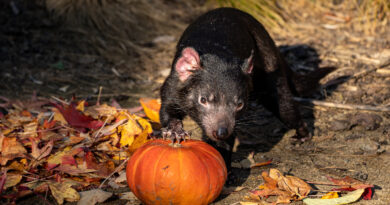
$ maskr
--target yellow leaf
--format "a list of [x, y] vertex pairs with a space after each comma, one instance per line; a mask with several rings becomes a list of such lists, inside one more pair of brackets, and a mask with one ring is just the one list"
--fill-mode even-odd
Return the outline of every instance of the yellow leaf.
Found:
[[117, 117], [116, 121], [120, 121], [124, 119], [127, 119], [127, 121], [125, 124], [118, 126], [118, 130], [122, 135], [123, 138], [123, 135], [128, 136], [133, 136], [142, 133], [143, 128], [142, 127], [137, 121], [134, 117], [136, 115], [131, 115], [127, 113], [123, 112], [122, 111], [118, 117]]
[[7, 172], [6, 180], [4, 185], [4, 189], [6, 189], [10, 187], [12, 187], [16, 185], [21, 181], [22, 177], [22, 175], [18, 174], [8, 174]]
[[119, 116], [118, 116], [116, 120], [119, 121], [124, 119], [128, 119], [128, 120], [125, 124], [118, 126], [118, 131], [121, 135], [120, 144], [121, 147], [128, 145], [130, 146], [134, 141], [136, 135], [141, 135], [141, 133], [145, 133], [148, 134], [153, 132], [152, 128], [149, 122], [141, 117], [123, 112], [121, 112]]
[[59, 204], [63, 204], [64, 200], [71, 202], [74, 202], [79, 200], [80, 198], [80, 196], [76, 190], [71, 187], [73, 185], [70, 183], [64, 182], [60, 183], [54, 182], [50, 182], [49, 185], [51, 192], [53, 196]]
[[57, 108], [53, 108], [54, 115], [53, 116], [53, 120], [60, 122], [61, 125], [67, 125], [68, 123], [63, 116], [59, 111]]
[[258, 188], [261, 189], [266, 189], [267, 188], [265, 184], [261, 184], [263, 185], [259, 185]]
[[84, 112], [85, 100], [81, 100], [83, 101], [80, 101], [76, 108], [76, 110], [78, 110], [82, 112]]
[[303, 202], [308, 205], [331, 205], [348, 204], [357, 201], [361, 197], [364, 192], [365, 189], [357, 189], [357, 190], [350, 192], [344, 196], [338, 198], [326, 199], [317, 199], [307, 198], [303, 199]]
[[142, 106], [147, 117], [153, 121], [154, 122], [160, 123], [159, 116], [159, 111], [161, 107], [161, 103], [159, 99], [151, 99], [141, 98], [140, 100], [141, 106]]
[[337, 192], [328, 192], [328, 193], [321, 197], [321, 199], [327, 199], [338, 198], [339, 197]]
[[153, 131], [151, 124], [146, 120], [145, 119], [135, 115], [133, 115], [134, 117], [142, 127], [143, 129], [147, 131], [147, 133], [152, 133]]
[[[10, 170], [24, 171], [25, 169], [25, 164], [19, 162], [14, 160], [7, 168]], [[25, 158], [21, 160], [26, 160]]]
[[122, 147], [128, 145], [130, 146], [134, 141], [135, 136], [133, 135], [128, 136], [124, 135], [122, 135], [120, 142], [120, 146]]
[[129, 147], [129, 152], [132, 153], [138, 148], [142, 146], [144, 144], [149, 141], [148, 136], [148, 134], [147, 130], [144, 130], [144, 132], [137, 136], [134, 141]]

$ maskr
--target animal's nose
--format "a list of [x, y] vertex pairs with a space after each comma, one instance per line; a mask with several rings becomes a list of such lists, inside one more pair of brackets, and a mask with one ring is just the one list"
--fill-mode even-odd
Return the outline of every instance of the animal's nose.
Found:
[[217, 134], [216, 132], [218, 138], [223, 138], [227, 137], [228, 133], [228, 131], [226, 127], [220, 127], [219, 129], [218, 127]]

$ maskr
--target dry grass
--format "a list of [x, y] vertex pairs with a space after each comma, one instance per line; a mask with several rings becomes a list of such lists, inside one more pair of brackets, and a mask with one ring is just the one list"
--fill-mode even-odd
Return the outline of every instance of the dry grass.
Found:
[[385, 32], [385, 28], [389, 21], [390, 17], [390, 0], [341, 0], [337, 1], [319, 0], [299, 0], [295, 1], [283, 0], [274, 0], [270, 1], [264, 0], [215, 0], [222, 6], [229, 6], [241, 9], [250, 13], [272, 31], [276, 33], [285, 32], [293, 32], [297, 30], [292, 28], [294, 25], [309, 21], [317, 21], [319, 25], [322, 25], [331, 29], [342, 28], [349, 27], [347, 28], [358, 32], [362, 32], [367, 35], [371, 35], [377, 33]]
[[96, 52], [110, 60], [117, 63], [126, 58], [133, 57], [144, 56], [146, 48], [141, 45], [149, 43], [158, 35], [170, 33], [170, 28], [177, 27], [171, 22], [165, 20], [170, 18], [164, 10], [167, 5], [158, 0], [147, 1], [139, 0], [118, 0], [114, 1], [106, 0], [40, 0], [52, 14], [53, 18], [59, 21], [64, 27], [66, 31], [74, 32], [74, 36], [79, 35], [84, 38], [83, 41], [89, 41], [84, 45], [79, 45], [84, 49], [88, 49], [92, 52]]

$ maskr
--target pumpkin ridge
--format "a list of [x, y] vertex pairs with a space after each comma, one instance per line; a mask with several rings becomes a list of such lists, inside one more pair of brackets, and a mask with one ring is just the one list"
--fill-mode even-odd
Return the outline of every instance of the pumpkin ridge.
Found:
[[[142, 152], [139, 157], [136, 158], [136, 160], [132, 166], [132, 170], [133, 168], [134, 170], [133, 172], [137, 173], [138, 165], [141, 160], [142, 162], [142, 160], [147, 153], [154, 148], [156, 148], [152, 146], [150, 147], [146, 147], [146, 149], [144, 150], [142, 150]], [[137, 175], [133, 174], [132, 178], [132, 182], [134, 182]], [[134, 186], [134, 187], [137, 192], [138, 195], [140, 191], [137, 187], [138, 186]], [[132, 157], [135, 155], [131, 156]]]
[[[210, 172], [206, 162], [202, 159], [204, 158], [198, 156], [193, 150], [189, 150], [190, 152], [194, 154], [196, 158], [199, 158], [197, 159], [201, 162], [202, 166], [206, 169], [204, 170], [207, 170], [207, 181], [209, 185], [209, 191], [207, 193], [212, 193], [211, 192], [212, 190], [210, 176]], [[209, 194], [207, 196], [208, 199], [209, 195]], [[209, 158], [211, 157], [209, 156], [208, 156]]]
[[[216, 156], [215, 153], [208, 150], [207, 147], [197, 146], [193, 148], [200, 150], [209, 154], [212, 156]], [[222, 168], [226, 167], [225, 162], [224, 162], [222, 157], [218, 151], [217, 152], [220, 157], [215, 157], [213, 158], [217, 158], [218, 163], [219, 163]]]
[[[158, 159], [157, 158], [155, 165], [154, 163], [153, 174], [154, 172], [153, 177], [153, 181], [155, 181], [157, 173], [158, 173], [157, 170], [157, 168], [159, 164], [160, 160], [164, 155], [164, 153], [169, 149], [163, 149], [161, 153], [159, 154]], [[157, 197], [156, 184], [153, 184], [153, 190], [155, 194], [156, 198]], [[157, 147], [160, 148], [164, 146], [159, 147], [161, 146]]]
[[[178, 148], [175, 150], [177, 150], [179, 158], [179, 178], [180, 180], [182, 176], [181, 171], [182, 173], [182, 164], [183, 160], [182, 153], [182, 148]], [[181, 190], [181, 183], [178, 183], [178, 189], [180, 193]]]

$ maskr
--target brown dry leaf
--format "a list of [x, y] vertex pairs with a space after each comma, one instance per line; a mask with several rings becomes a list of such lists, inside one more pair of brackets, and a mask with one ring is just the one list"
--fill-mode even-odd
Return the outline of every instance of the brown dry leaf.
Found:
[[129, 201], [138, 200], [136, 196], [135, 196], [133, 192], [125, 192], [123, 193], [119, 193], [118, 195], [121, 200], [127, 200]]
[[35, 158], [35, 160], [39, 160], [44, 158], [50, 154], [54, 145], [54, 141], [52, 140], [49, 141], [45, 146], [40, 149], [38, 148], [38, 144], [33, 140], [31, 140], [32, 145], [31, 150], [32, 148], [31, 156]]
[[79, 201], [80, 200], [80, 196], [76, 190], [71, 187], [72, 185], [71, 183], [67, 182], [63, 182], [59, 183], [55, 182], [48, 182], [50, 189], [53, 196], [59, 204], [63, 204], [64, 202], [64, 200], [71, 202]]
[[[278, 186], [280, 189], [288, 191], [294, 194], [294, 201], [295, 200], [301, 200], [307, 196], [310, 192], [311, 188], [308, 184], [301, 179], [297, 177], [293, 176], [285, 176], [287, 177], [283, 177], [281, 181], [278, 182]], [[296, 196], [299, 198], [295, 198]]]
[[340, 187], [343, 188], [348, 188], [359, 189], [363, 189], [371, 187], [373, 187], [373, 185], [368, 184], [364, 184], [364, 183], [358, 180], [352, 178], [348, 176], [344, 176], [346, 177], [340, 179], [336, 179], [331, 177], [326, 177], [336, 185], [342, 186]]
[[6, 178], [5, 184], [4, 185], [4, 189], [6, 189], [10, 187], [12, 187], [18, 184], [18, 182], [19, 184], [22, 178], [22, 175], [20, 174], [15, 174], [7, 173]]
[[60, 164], [59, 166], [54, 169], [55, 170], [63, 172], [74, 176], [87, 173], [96, 172], [96, 170], [94, 169], [86, 169], [88, 168], [78, 166], [78, 167], [72, 165], [66, 164]]
[[31, 116], [25, 116], [21, 115], [21, 112], [14, 110], [10, 110], [6, 117], [7, 121], [13, 126], [10, 127], [16, 127], [21, 126], [26, 123], [31, 122], [34, 118]]
[[92, 189], [94, 190], [84, 191], [79, 193], [81, 197], [80, 201], [78, 201], [77, 205], [93, 205], [97, 203], [101, 203], [105, 201], [112, 196], [112, 194], [111, 192], [107, 192], [100, 189]]
[[118, 111], [117, 108], [110, 106], [106, 104], [101, 104], [103, 105], [96, 105], [87, 107], [84, 113], [89, 116], [93, 117], [94, 119], [98, 119], [102, 117], [104, 117], [108, 118], [107, 121], [110, 122], [118, 115]]
[[77, 144], [81, 142], [85, 139], [85, 137], [81, 137], [72, 135], [72, 137], [71, 135], [68, 141], [67, 142], [68, 147], [69, 145], [73, 145]]
[[37, 119], [34, 119], [34, 120], [28, 123], [23, 125], [23, 130], [24, 130], [21, 134], [20, 132], [20, 137], [23, 138], [33, 137], [37, 137], [38, 135], [37, 131], [38, 125]]
[[23, 147], [21, 143], [19, 143], [15, 137], [9, 138], [11, 137], [4, 137], [3, 139], [1, 156], [0, 161], [3, 166], [7, 163], [8, 160], [11, 160], [18, 157], [24, 157], [24, 154], [27, 153], [26, 149]]
[[152, 99], [142, 98], [139, 100], [142, 106], [147, 117], [153, 121], [153, 122], [160, 123], [159, 117], [159, 113], [161, 106], [161, 101], [158, 99]]
[[305, 182], [297, 177], [291, 176], [283, 176], [279, 170], [275, 169], [270, 169], [269, 172], [262, 172], [262, 176], [265, 182], [263, 185], [258, 187], [263, 190], [251, 192], [254, 194], [261, 197], [266, 197], [272, 195], [277, 195], [278, 197], [276, 203], [288, 203], [292, 200], [300, 200], [304, 198], [310, 193], [311, 187]]

